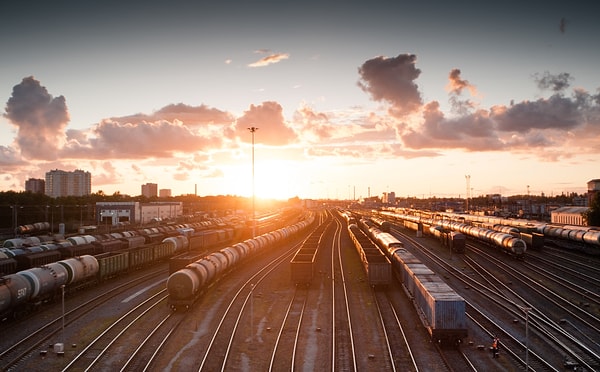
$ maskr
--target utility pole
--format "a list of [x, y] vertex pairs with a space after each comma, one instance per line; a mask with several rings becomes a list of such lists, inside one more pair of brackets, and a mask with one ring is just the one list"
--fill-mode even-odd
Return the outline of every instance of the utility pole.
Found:
[[470, 185], [470, 175], [465, 175], [466, 181], [466, 211], [468, 214], [469, 210], [469, 203]]

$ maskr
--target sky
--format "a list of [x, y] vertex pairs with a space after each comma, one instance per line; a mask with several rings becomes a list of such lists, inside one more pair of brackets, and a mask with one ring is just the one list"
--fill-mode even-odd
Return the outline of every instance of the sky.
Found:
[[22, 191], [28, 178], [43, 178], [48, 170], [84, 170], [92, 173], [92, 192], [140, 195], [142, 183], [157, 183], [159, 189], [171, 189], [172, 194], [225, 195], [345, 199], [378, 196], [391, 191], [399, 197], [465, 197], [499, 193], [504, 195], [586, 193], [586, 182], [600, 177], [600, 15], [591, 1], [508, 1], [491, 3], [478, 1], [278, 1], [87, 1], [61, 0], [46, 2], [28, 0], [4, 4], [0, 17], [0, 191]]

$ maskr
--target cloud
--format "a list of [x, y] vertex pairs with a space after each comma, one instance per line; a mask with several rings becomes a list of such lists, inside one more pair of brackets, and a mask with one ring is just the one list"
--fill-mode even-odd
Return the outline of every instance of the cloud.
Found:
[[336, 130], [336, 126], [330, 123], [328, 115], [324, 113], [316, 112], [311, 108], [305, 105], [295, 111], [294, 118], [295, 125], [299, 127], [303, 137], [306, 137], [313, 141], [317, 142], [331, 138]]
[[[597, 103], [597, 96], [580, 91], [571, 98], [556, 94], [546, 99], [539, 99], [535, 101], [526, 101], [508, 106], [495, 106], [488, 110], [478, 110], [456, 118], [447, 118], [439, 108], [439, 104], [435, 101], [423, 107], [423, 119], [420, 124], [405, 129], [400, 135], [402, 142], [408, 147], [414, 149], [462, 149], [468, 151], [513, 151], [532, 152], [541, 157], [547, 157], [552, 149], [560, 149], [564, 147], [575, 148], [577, 143], [594, 152], [598, 151], [597, 136], [592, 141], [588, 140], [590, 134], [600, 132], [600, 108]], [[543, 153], [536, 150], [543, 148]]]
[[359, 67], [359, 73], [361, 80], [357, 83], [361, 89], [369, 94], [376, 101], [384, 101], [391, 104], [390, 114], [398, 117], [418, 111], [422, 104], [421, 95], [416, 84], [414, 82], [419, 76], [421, 71], [415, 67], [416, 60], [416, 56], [411, 54], [403, 54], [396, 57], [378, 57], [368, 60]]
[[569, 73], [561, 73], [554, 75], [547, 71], [541, 74], [539, 73], [534, 74], [533, 77], [536, 82], [538, 86], [541, 90], [550, 90], [554, 92], [558, 92], [563, 91], [569, 87], [570, 83], [573, 79]]
[[259, 128], [255, 135], [255, 143], [260, 143], [273, 146], [277, 146], [289, 144], [297, 140], [297, 135], [290, 127], [286, 125], [283, 115], [283, 108], [278, 102], [268, 101], [258, 105], [251, 105], [249, 109], [238, 119], [235, 126], [236, 134], [246, 142], [251, 142], [251, 136], [247, 128], [254, 127]]
[[477, 96], [478, 94], [477, 90], [474, 85], [470, 84], [468, 81], [461, 78], [461, 69], [453, 69], [449, 74], [449, 81], [446, 87], [450, 95], [449, 101], [452, 107], [452, 111], [460, 115], [468, 114], [468, 111], [476, 107], [475, 103], [469, 99], [461, 99], [461, 96], [464, 89], [468, 90], [471, 96]]
[[581, 108], [576, 101], [559, 95], [554, 95], [547, 99], [539, 99], [536, 101], [526, 101], [507, 107], [497, 107], [493, 109], [494, 113], [494, 120], [497, 124], [498, 130], [525, 133], [535, 129], [556, 129], [567, 130], [583, 124], [584, 116]]
[[69, 120], [69, 115], [64, 96], [54, 97], [48, 93], [47, 89], [41, 85], [39, 81], [30, 76], [23, 79], [21, 83], [14, 86], [12, 94], [7, 103], [5, 117], [18, 128], [16, 141], [23, 156], [30, 159], [51, 160], [56, 159], [58, 151], [64, 141], [64, 130]]
[[277, 63], [282, 61], [288, 59], [290, 55], [287, 53], [274, 53], [259, 59], [259, 60], [252, 63], [248, 64], [249, 67], [262, 67]]
[[134, 123], [141, 122], [152, 122], [164, 120], [172, 122], [176, 120], [184, 122], [186, 126], [191, 126], [213, 124], [225, 124], [230, 125], [234, 120], [233, 115], [229, 113], [203, 104], [199, 106], [192, 106], [181, 103], [164, 106], [150, 115], [141, 113], [128, 116], [110, 118], [112, 120], [125, 123], [130, 122]]
[[456, 68], [449, 73], [449, 82], [447, 85], [447, 90], [452, 93], [457, 95], [461, 95], [463, 90], [468, 89], [472, 96], [477, 96], [477, 89], [466, 80], [461, 79], [460, 74], [461, 76], [461, 70]]
[[0, 145], [0, 166], [5, 169], [12, 167], [24, 165], [25, 163], [21, 158], [18, 152], [13, 148]]
[[155, 122], [123, 123], [111, 120], [104, 120], [90, 131], [84, 134], [76, 131], [70, 131], [69, 141], [61, 153], [62, 156], [72, 158], [103, 159], [140, 159], [150, 157], [159, 158], [170, 157], [177, 153], [188, 153], [210, 149], [219, 148], [222, 144], [222, 136], [216, 134], [212, 135], [200, 135], [179, 121], [170, 122], [165, 120]]

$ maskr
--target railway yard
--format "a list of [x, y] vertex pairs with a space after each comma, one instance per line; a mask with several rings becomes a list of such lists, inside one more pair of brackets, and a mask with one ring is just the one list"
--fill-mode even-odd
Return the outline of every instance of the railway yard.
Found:
[[[548, 240], [533, 246], [525, 239], [487, 234], [490, 238], [478, 239], [451, 227], [400, 213], [329, 210], [312, 211], [244, 242], [231, 238], [200, 254], [188, 254], [195, 261], [175, 267], [165, 252], [154, 265], [141, 265], [113, 278], [65, 292], [31, 312], [7, 318], [0, 324], [0, 368], [9, 371], [65, 370], [260, 371], [350, 371], [526, 371], [600, 371], [600, 256], [562, 248]], [[490, 350], [495, 337], [500, 341], [497, 358]]]

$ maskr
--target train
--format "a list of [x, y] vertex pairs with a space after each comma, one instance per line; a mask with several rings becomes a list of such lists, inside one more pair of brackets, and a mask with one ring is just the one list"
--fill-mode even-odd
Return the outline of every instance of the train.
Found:
[[[34, 310], [41, 304], [53, 301], [64, 285], [67, 293], [74, 292], [82, 287], [95, 284], [142, 267], [154, 264], [185, 252], [200, 252], [207, 248], [230, 242], [235, 235], [234, 231], [223, 224], [203, 224], [172, 226], [162, 231], [156, 228], [99, 235], [77, 235], [51, 242], [45, 238], [42, 244], [30, 246], [27, 245], [42, 243], [38, 237], [10, 239], [4, 242], [5, 246], [0, 253], [3, 257], [0, 261], [0, 269], [3, 273], [0, 279], [0, 319], [5, 320], [19, 317]], [[28, 268], [21, 270], [21, 260]], [[206, 229], [210, 225], [214, 225], [217, 229]]]
[[325, 230], [333, 220], [333, 217], [331, 213], [321, 214], [318, 215], [318, 220], [317, 225], [310, 234], [303, 242], [299, 250], [295, 253], [290, 262], [291, 281], [296, 285], [301, 285], [310, 286], [314, 278], [317, 271], [315, 266], [320, 244], [321, 238]]
[[357, 252], [360, 258], [367, 277], [368, 284], [374, 288], [381, 287], [386, 287], [392, 284], [392, 269], [390, 260], [364, 232], [355, 224], [349, 224], [348, 230]]
[[167, 280], [168, 304], [173, 311], [190, 309], [197, 300], [201, 297], [205, 290], [232, 271], [243, 261], [259, 255], [268, 249], [274, 247], [311, 226], [315, 218], [313, 213], [309, 212], [297, 222], [291, 225], [261, 235], [227, 247], [207, 255], [198, 260], [171, 274]]
[[179, 236], [166, 238], [161, 242], [155, 243], [118, 251], [107, 252], [96, 255], [84, 254], [19, 271], [13, 274], [6, 275], [0, 278], [0, 318], [4, 320], [12, 318], [17, 318], [34, 310], [41, 304], [53, 301], [64, 285], [67, 292], [73, 292], [82, 287], [99, 283], [114, 277], [167, 259], [183, 250], [187, 245], [185, 237]]
[[94, 235], [77, 235], [66, 237], [58, 234], [53, 236], [33, 236], [9, 239], [5, 241], [0, 249], [0, 275], [5, 275], [68, 258], [87, 254], [94, 255], [110, 252], [119, 251], [159, 242], [166, 238], [181, 235], [186, 237], [184, 249], [199, 250], [205, 250], [228, 243], [240, 237], [244, 228], [219, 222], [212, 222], [211, 224], [199, 223], [156, 227]]
[[474, 238], [513, 256], [518, 259], [524, 259], [527, 249], [527, 243], [519, 237], [515, 237], [509, 233], [487, 229], [451, 219], [443, 219], [433, 216], [422, 216], [418, 214], [406, 214], [405, 211], [380, 211], [382, 215], [401, 221], [405, 224], [417, 224], [422, 226], [421, 229], [425, 227], [439, 226], [445, 230], [459, 232], [463, 234]]
[[468, 337], [465, 300], [415, 256], [406, 250], [403, 243], [389, 233], [381, 231], [374, 222], [364, 218], [359, 221], [359, 226], [371, 239], [377, 243], [390, 260], [393, 272], [402, 284], [403, 288], [413, 301], [416, 308], [432, 340], [437, 343], [456, 346], [461, 344], [464, 338]]
[[449, 230], [445, 229], [440, 226], [431, 226], [429, 229], [429, 233], [435, 237], [440, 241], [443, 246], [449, 248], [451, 252], [460, 253], [464, 253], [466, 245], [466, 237], [463, 233]]
[[558, 243], [562, 242], [573, 243], [569, 248], [579, 249], [586, 252], [594, 254], [600, 254], [600, 227], [596, 226], [578, 226], [543, 222], [539, 221], [520, 219], [505, 218], [493, 216], [460, 213], [438, 212], [431, 212], [400, 208], [388, 208], [387, 211], [424, 216], [429, 218], [448, 219], [465, 222], [471, 224], [477, 224], [498, 225], [514, 227], [522, 234], [541, 234], [546, 238]]

